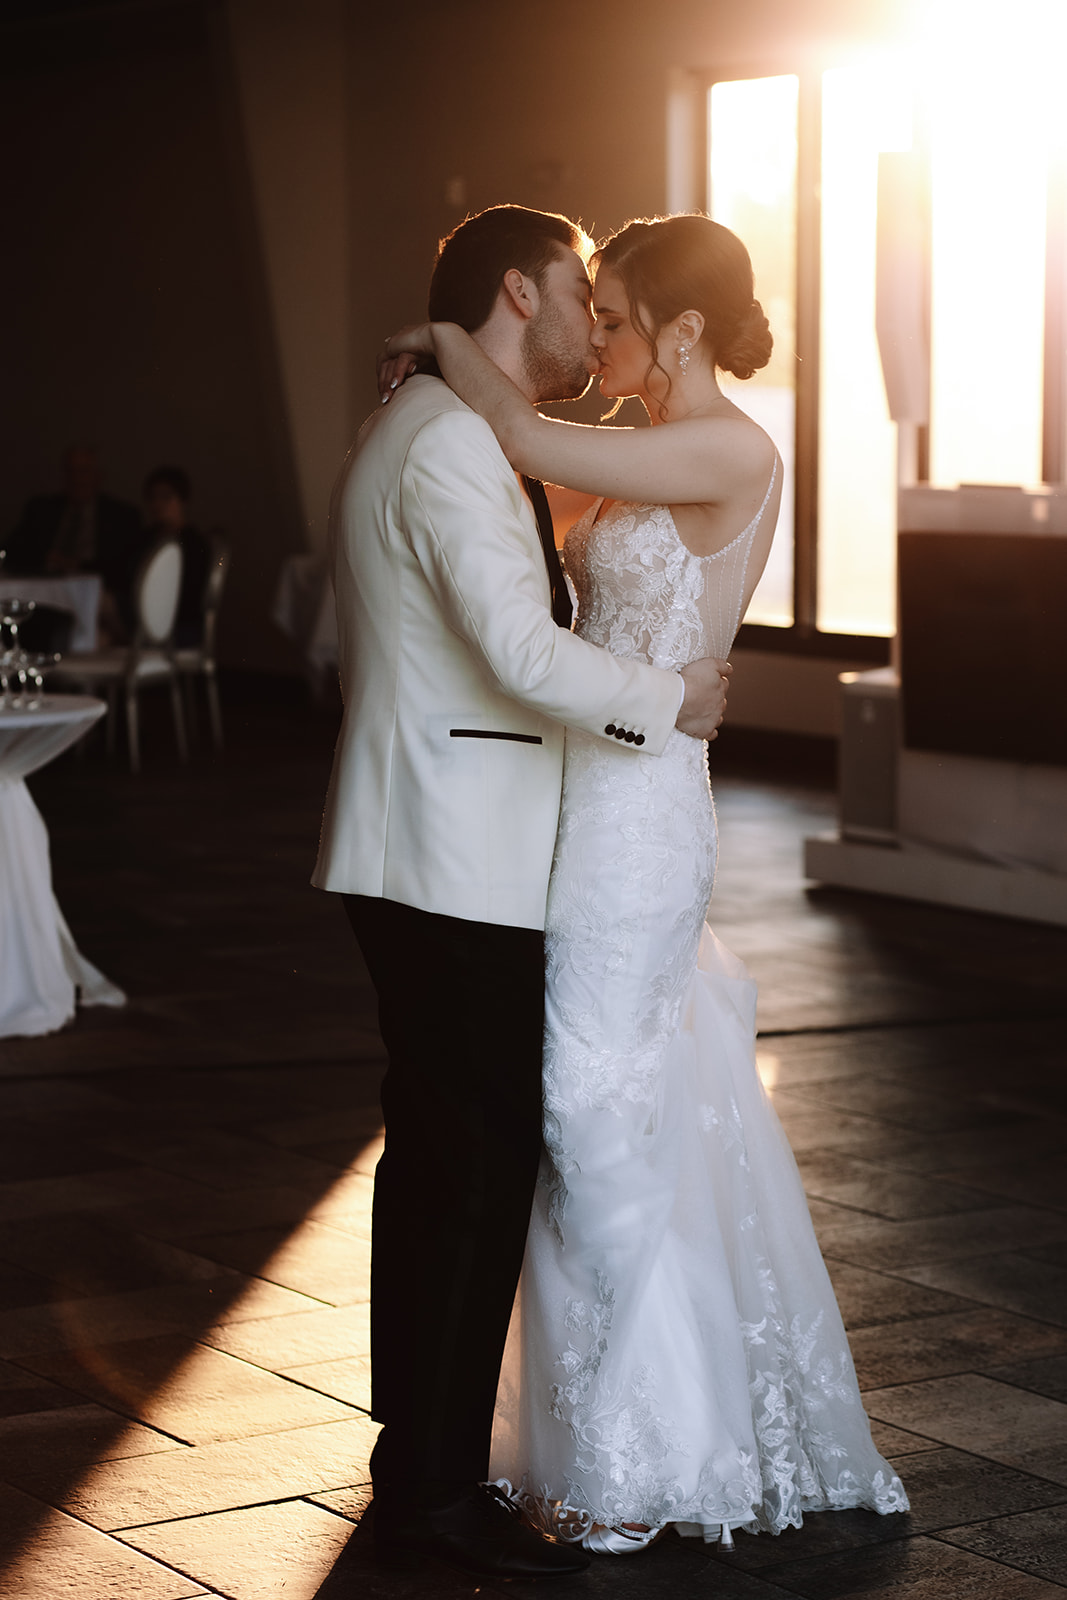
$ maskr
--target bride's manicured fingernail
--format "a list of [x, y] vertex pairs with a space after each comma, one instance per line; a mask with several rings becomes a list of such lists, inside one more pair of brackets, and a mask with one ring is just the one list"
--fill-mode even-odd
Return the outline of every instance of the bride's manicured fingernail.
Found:
[[398, 380], [394, 379], [390, 385], [390, 390], [395, 390], [398, 386]]

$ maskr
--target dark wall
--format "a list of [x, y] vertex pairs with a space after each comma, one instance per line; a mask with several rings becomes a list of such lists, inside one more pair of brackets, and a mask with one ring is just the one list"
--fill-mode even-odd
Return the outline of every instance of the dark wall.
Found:
[[[1067, 644], [1063, 624], [1063, 598], [1067, 593], [1067, 538], [1055, 535], [907, 531], [899, 536], [900, 647], [904, 746], [911, 749], [959, 754], [982, 759], [1067, 766]], [[999, 639], [1011, 639], [1011, 674], [988, 675], [991, 622]], [[981, 696], [973, 694], [976, 681], [984, 682]], [[1031, 686], [1030, 693], [1018, 693], [1020, 684]]]
[[0, 101], [0, 161], [4, 178], [6, 242], [0, 254], [0, 294], [10, 322], [1, 405], [6, 446], [0, 466], [0, 544], [26, 496], [57, 487], [59, 453], [74, 439], [96, 445], [109, 491], [136, 500], [145, 471], [162, 461], [184, 464], [193, 478], [195, 520], [224, 527], [235, 544], [234, 568], [221, 629], [221, 652], [229, 662], [269, 667], [288, 660], [267, 618], [282, 553], [302, 545], [301, 524], [242, 154], [217, 21], [207, 6], [189, 5], [4, 29]]

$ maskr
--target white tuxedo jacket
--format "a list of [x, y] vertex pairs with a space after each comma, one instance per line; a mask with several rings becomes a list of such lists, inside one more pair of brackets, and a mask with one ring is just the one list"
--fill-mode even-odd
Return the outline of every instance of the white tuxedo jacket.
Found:
[[675, 722], [680, 697], [677, 674], [618, 659], [553, 624], [550, 589], [536, 518], [490, 428], [437, 378], [412, 378], [364, 425], [342, 470], [330, 509], [344, 714], [330, 781], [314, 884], [324, 889], [384, 898], [462, 919], [541, 929], [559, 812], [565, 723], [613, 739], [615, 727], [632, 731], [647, 752], [660, 753]]

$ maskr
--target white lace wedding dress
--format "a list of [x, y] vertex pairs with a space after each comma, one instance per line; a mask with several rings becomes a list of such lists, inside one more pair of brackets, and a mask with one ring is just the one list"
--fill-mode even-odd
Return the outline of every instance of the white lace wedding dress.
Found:
[[[548, 904], [544, 1161], [498, 1397], [491, 1470], [534, 1521], [560, 1538], [576, 1539], [594, 1523], [639, 1522], [715, 1539], [723, 1525], [776, 1532], [820, 1508], [866, 1507], [885, 1513], [908, 1509], [903, 1485], [873, 1447], [844, 1332], [790, 1149], [757, 1075], [754, 1050], [755, 984], [704, 923], [716, 866], [716, 825], [703, 744], [675, 731], [658, 758], [568, 730], [563, 805]], [[569, 534], [564, 554], [579, 596], [579, 634], [619, 655], [673, 669], [706, 654], [726, 657], [737, 629], [751, 546], [772, 494], [756, 517], [720, 554], [698, 559], [681, 543], [668, 508], [615, 503], [599, 519], [594, 506]]]

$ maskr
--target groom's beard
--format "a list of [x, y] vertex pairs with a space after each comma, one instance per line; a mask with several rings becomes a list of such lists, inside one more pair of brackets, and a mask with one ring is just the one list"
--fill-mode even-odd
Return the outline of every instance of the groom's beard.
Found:
[[527, 324], [523, 335], [522, 356], [524, 371], [530, 386], [538, 401], [562, 400], [576, 398], [584, 394], [592, 380], [589, 364], [589, 350], [575, 347], [573, 332], [568, 331], [560, 314], [551, 301], [542, 301], [540, 308]]

